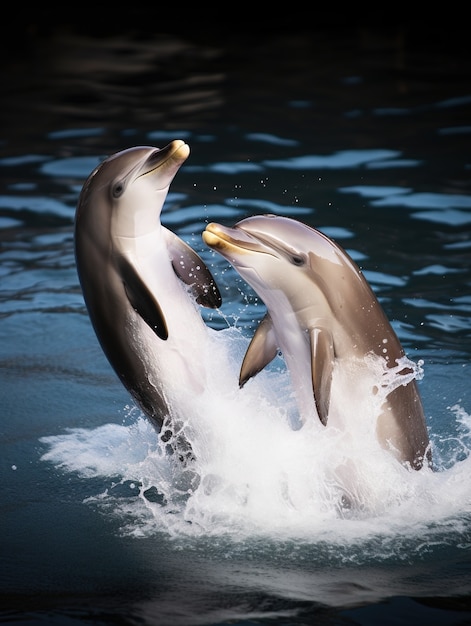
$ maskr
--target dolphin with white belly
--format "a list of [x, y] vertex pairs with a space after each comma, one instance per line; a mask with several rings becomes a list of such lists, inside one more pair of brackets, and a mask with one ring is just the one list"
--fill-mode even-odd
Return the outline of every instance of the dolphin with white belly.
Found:
[[206, 347], [208, 330], [195, 303], [214, 309], [220, 305], [221, 297], [213, 277], [200, 257], [182, 240], [161, 224], [160, 214], [173, 178], [189, 154], [188, 144], [176, 139], [162, 149], [148, 146], [134, 147], [117, 153], [104, 160], [91, 174], [83, 186], [78, 202], [75, 221], [75, 246], [76, 264], [84, 298], [92, 324], [104, 353], [121, 381], [145, 413], [159, 430], [164, 426], [169, 437], [174, 425], [171, 421], [172, 405], [179, 388], [197, 394], [204, 386], [204, 375], [200, 370], [199, 357]]
[[[324, 425], [328, 424], [334, 366], [351, 367], [371, 354], [384, 359], [385, 369], [394, 368], [405, 355], [401, 345], [374, 293], [357, 266], [342, 248], [320, 232], [294, 219], [271, 215], [261, 215], [243, 219], [232, 228], [210, 222], [203, 233], [204, 243], [224, 256], [263, 300], [268, 312], [257, 329], [246, 353], [240, 372], [240, 387], [259, 372], [281, 351], [291, 378], [302, 423], [315, 416]], [[429, 440], [421, 401], [412, 370], [406, 367], [404, 382], [391, 391], [385, 398], [377, 424], [376, 435], [381, 445], [390, 450], [403, 463], [419, 470], [424, 462], [431, 463]]]

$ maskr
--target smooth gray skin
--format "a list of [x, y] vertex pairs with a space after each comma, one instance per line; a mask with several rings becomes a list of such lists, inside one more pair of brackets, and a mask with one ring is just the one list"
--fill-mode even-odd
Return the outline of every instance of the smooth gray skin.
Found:
[[160, 224], [160, 214], [172, 180], [189, 153], [189, 147], [178, 139], [162, 149], [146, 146], [127, 149], [104, 160], [91, 174], [83, 186], [78, 203], [75, 222], [75, 249], [77, 270], [89, 315], [102, 349], [121, 381], [157, 428], [166, 427], [170, 410], [168, 397], [175, 379], [182, 385], [199, 384], [197, 354], [191, 353], [188, 363], [188, 335], [204, 342], [206, 328], [194, 300], [204, 306], [215, 308], [221, 304], [221, 298], [214, 279], [202, 260], [188, 245]]
[[[323, 424], [327, 425], [334, 362], [351, 363], [372, 353], [384, 358], [388, 367], [396, 367], [398, 359], [404, 357], [404, 351], [374, 293], [357, 266], [342, 248], [320, 232], [291, 218], [271, 215], [260, 215], [241, 220], [232, 229], [212, 222], [203, 233], [204, 242], [227, 259], [263, 300], [267, 308], [267, 314], [257, 329], [245, 356], [240, 373], [240, 387], [274, 358], [279, 350], [283, 353], [295, 391], [302, 421], [316, 414]], [[386, 398], [378, 421], [377, 436], [381, 446], [391, 450], [400, 461], [418, 470], [424, 462], [431, 463], [429, 440], [421, 401], [415, 379], [407, 384], [398, 386]]]

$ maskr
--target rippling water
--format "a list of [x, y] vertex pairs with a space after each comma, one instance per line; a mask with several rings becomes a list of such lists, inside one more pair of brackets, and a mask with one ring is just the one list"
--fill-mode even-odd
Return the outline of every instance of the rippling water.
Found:
[[[264, 623], [463, 623], [470, 618], [470, 517], [471, 197], [470, 186], [471, 86], [469, 66], [455, 48], [414, 45], [413, 34], [399, 30], [382, 33], [354, 29], [347, 38], [317, 32], [236, 39], [173, 36], [96, 38], [60, 33], [36, 40], [33, 53], [5, 64], [9, 79], [2, 101], [3, 130], [0, 157], [0, 330], [2, 466], [0, 602], [2, 623], [187, 624]], [[253, 386], [252, 406], [236, 416], [227, 404], [222, 422], [213, 421], [214, 403], [208, 402], [208, 422], [216, 438], [219, 428], [232, 429], [233, 445], [215, 472], [207, 471], [203, 488], [188, 492], [188, 482], [160, 457], [154, 431], [134, 406], [105, 359], [91, 327], [78, 282], [73, 251], [73, 219], [78, 195], [85, 178], [106, 155], [131, 145], [164, 145], [177, 137], [189, 142], [191, 154], [172, 184], [161, 221], [196, 249], [210, 266], [224, 296], [221, 310], [202, 313], [236, 363], [264, 311], [263, 304], [230, 267], [203, 244], [200, 234], [209, 220], [229, 224], [254, 213], [278, 213], [307, 222], [338, 241], [364, 270], [411, 359], [422, 366], [421, 390], [437, 471], [405, 477], [383, 459], [364, 460], [376, 506], [371, 514], [345, 520], [309, 497], [317, 469], [327, 467], [329, 452], [307, 439], [301, 443], [281, 427], [282, 417], [267, 428], [263, 420], [291, 408], [292, 400], [281, 360]], [[265, 392], [279, 407], [267, 411], [262, 399]], [[290, 498], [275, 499], [285, 489]]]

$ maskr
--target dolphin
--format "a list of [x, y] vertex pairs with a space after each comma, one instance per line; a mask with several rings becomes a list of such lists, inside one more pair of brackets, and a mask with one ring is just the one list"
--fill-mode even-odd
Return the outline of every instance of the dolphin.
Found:
[[399, 370], [403, 382], [386, 395], [376, 427], [376, 436], [382, 447], [391, 451], [401, 463], [419, 470], [425, 462], [431, 463], [430, 447], [423, 409], [411, 364], [401, 367], [405, 353], [378, 300], [356, 264], [342, 248], [318, 230], [291, 218], [272, 215], [257, 215], [241, 220], [232, 229], [216, 223], [209, 223], [202, 235], [204, 242], [230, 262], [245, 281], [254, 289], [266, 306], [267, 312], [252, 338], [241, 366], [239, 383], [241, 387], [267, 365], [281, 350], [291, 379], [302, 423], [314, 417], [317, 424], [328, 425], [334, 368], [343, 367], [349, 377], [370, 354], [382, 360], [386, 373]]
[[[74, 240], [77, 271], [88, 313], [102, 349], [118, 377], [143, 411], [157, 428], [165, 441], [174, 435], [175, 423], [171, 422], [172, 406], [180, 389], [187, 389], [190, 394], [199, 393], [204, 388], [204, 376], [200, 369], [198, 358], [205, 349], [207, 342], [207, 329], [196, 304], [214, 309], [221, 305], [221, 297], [215, 281], [202, 259], [182, 240], [160, 223], [160, 215], [172, 180], [189, 154], [189, 145], [176, 139], [161, 149], [149, 146], [138, 146], [121, 151], [107, 158], [90, 174], [81, 191], [76, 211]], [[189, 444], [183, 442], [182, 449], [187, 449]]]

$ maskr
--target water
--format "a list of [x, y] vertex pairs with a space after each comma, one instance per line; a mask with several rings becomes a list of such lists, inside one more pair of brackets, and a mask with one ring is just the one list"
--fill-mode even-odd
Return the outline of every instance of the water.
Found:
[[[331, 30], [246, 37], [241, 48], [239, 39], [183, 35], [91, 37], [61, 32], [34, 40], [30, 53], [3, 62], [9, 79], [2, 98], [0, 225], [2, 467], [0, 602], [2, 623], [32, 624], [202, 624], [251, 623], [456, 624], [470, 621], [471, 403], [469, 379], [471, 319], [470, 75], [459, 40], [431, 38], [398, 28], [382, 31], [354, 28], [347, 36]], [[344, 246], [363, 269], [417, 370], [436, 469], [408, 474], [386, 454], [359, 441], [348, 448], [343, 437], [290, 428], [295, 409], [282, 358], [237, 393], [238, 364], [265, 307], [231, 268], [203, 244], [200, 234], [209, 220], [228, 224], [261, 211], [288, 215], [317, 227]], [[162, 454], [153, 428], [134, 406], [101, 352], [83, 303], [73, 256], [73, 219], [78, 193], [87, 175], [106, 154], [135, 144], [164, 145], [176, 137], [188, 141], [192, 153], [173, 181], [162, 221], [197, 250], [212, 270], [223, 295], [222, 310], [203, 313], [220, 354], [230, 356], [229, 372], [215, 360], [211, 384], [199, 406], [201, 425], [194, 434], [200, 453], [196, 477]], [[338, 474], [348, 449], [359, 481], [362, 506], [349, 514], [338, 507]]]

